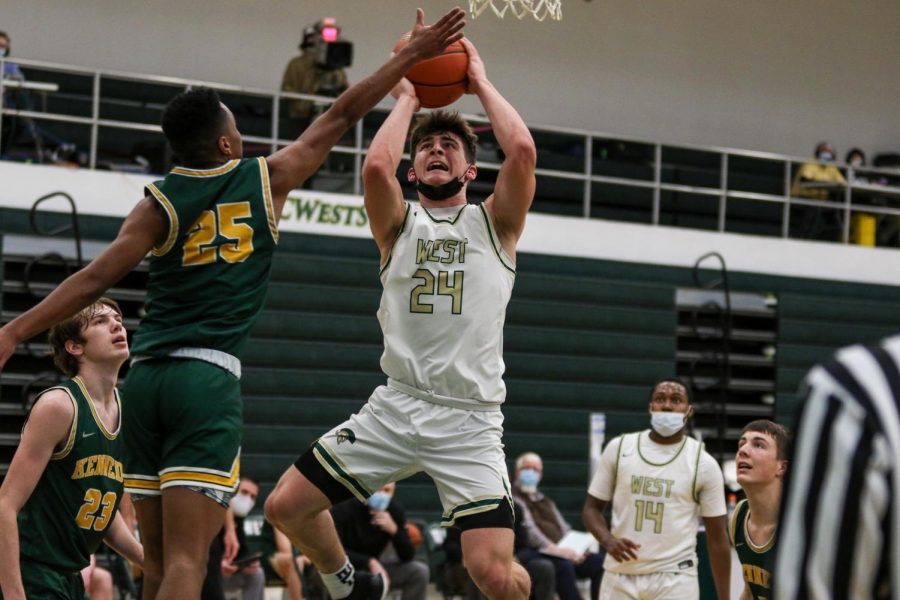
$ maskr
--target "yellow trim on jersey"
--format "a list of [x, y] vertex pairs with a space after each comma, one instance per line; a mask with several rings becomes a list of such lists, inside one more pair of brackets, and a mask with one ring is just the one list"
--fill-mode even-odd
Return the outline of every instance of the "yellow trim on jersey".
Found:
[[171, 170], [170, 173], [184, 176], [201, 178], [217, 176], [228, 172], [236, 168], [240, 161], [239, 159], [233, 159], [218, 167], [210, 169], [192, 169], [184, 167], [176, 167]]
[[742, 506], [747, 503], [747, 499], [743, 499], [737, 503], [733, 510], [729, 523], [729, 535], [732, 547], [735, 545], [735, 534], [737, 519], [740, 512]]
[[86, 399], [94, 419], [101, 431], [107, 439], [114, 440], [116, 439], [121, 429], [121, 405], [117, 391], [118, 390], [114, 390], [114, 395], [119, 411], [119, 421], [115, 432], [110, 432], [106, 427], [96, 410], [94, 401], [80, 376], [77, 376], [72, 379], [79, 387]]
[[124, 479], [124, 484], [125, 490], [130, 492], [133, 490], [159, 491], [160, 487], [160, 482], [156, 480], [133, 479], [126, 477]]
[[202, 484], [218, 486], [232, 489], [237, 487], [240, 469], [240, 455], [235, 458], [229, 473], [212, 469], [185, 467], [174, 467], [160, 471], [160, 485], [163, 486], [174, 481], [182, 481], [195, 483], [203, 488]]
[[50, 460], [58, 460], [66, 457], [71, 451], [74, 445], [76, 438], [77, 427], [79, 411], [77, 401], [69, 390], [64, 387], [53, 387], [55, 388], [50, 388], [41, 394], [42, 395], [51, 389], [60, 389], [66, 392], [73, 404], [74, 414], [68, 437], [66, 443], [62, 449], [51, 454]]
[[177, 214], [172, 204], [160, 190], [152, 183], [146, 186], [157, 201], [165, 210], [169, 218], [169, 232], [165, 241], [161, 245], [151, 249], [151, 253], [155, 256], [162, 256], [169, 252], [174, 245], [177, 238], [179, 227], [179, 222]]
[[271, 191], [267, 161], [264, 157], [258, 157], [262, 186], [262, 192], [264, 199], [269, 230], [276, 245], [279, 240], [279, 232], [277, 226], [277, 219], [275, 214], [273, 201]]
[[751, 512], [750, 514], [749, 504], [743, 523], [743, 530], [746, 547], [756, 554], [763, 554], [769, 551], [774, 546], [777, 536], [777, 523], [770, 537], [763, 545], [757, 545], [751, 538], [748, 526]]

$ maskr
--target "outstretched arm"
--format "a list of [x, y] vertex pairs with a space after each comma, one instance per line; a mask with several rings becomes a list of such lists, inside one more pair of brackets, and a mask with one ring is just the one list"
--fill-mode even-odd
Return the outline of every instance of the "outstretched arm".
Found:
[[63, 281], [56, 289], [38, 304], [0, 329], [0, 369], [13, 353], [17, 344], [32, 337], [74, 314], [98, 299], [102, 294], [136, 266], [169, 230], [167, 218], [154, 200], [146, 196], [135, 207], [125, 220], [115, 240], [89, 264]]
[[493, 195], [486, 201], [485, 207], [491, 212], [496, 230], [504, 249], [510, 256], [514, 256], [515, 246], [524, 228], [525, 218], [533, 200], [535, 188], [536, 149], [530, 133], [522, 118], [512, 106], [487, 79], [484, 64], [474, 46], [464, 38], [463, 43], [469, 56], [469, 92], [478, 96], [490, 121], [493, 131], [505, 157], [498, 175]]
[[402, 224], [405, 213], [405, 205], [402, 195], [402, 190], [396, 176], [396, 172], [403, 156], [404, 146], [412, 116], [419, 109], [419, 102], [412, 84], [404, 78], [391, 92], [397, 99], [397, 103], [376, 134], [369, 148], [363, 167], [364, 194], [365, 205], [374, 239], [380, 250], [382, 265], [386, 259], [395, 235]]
[[53, 390], [45, 394], [35, 405], [23, 431], [22, 437], [0, 491], [0, 538], [3, 542], [0, 546], [0, 589], [4, 598], [11, 600], [26, 599], [20, 571], [19, 553], [20, 549], [17, 515], [33, 492], [56, 447], [68, 439], [75, 413], [71, 400], [66, 393], [60, 390]]
[[408, 44], [373, 74], [345, 91], [325, 113], [311, 124], [294, 143], [268, 157], [274, 206], [276, 217], [280, 217], [288, 193], [314, 173], [346, 130], [376, 105], [400, 80], [409, 69], [418, 62], [439, 55], [447, 46], [461, 38], [465, 12], [458, 8], [454, 8], [431, 26], [424, 25], [424, 12], [417, 8], [417, 18]]

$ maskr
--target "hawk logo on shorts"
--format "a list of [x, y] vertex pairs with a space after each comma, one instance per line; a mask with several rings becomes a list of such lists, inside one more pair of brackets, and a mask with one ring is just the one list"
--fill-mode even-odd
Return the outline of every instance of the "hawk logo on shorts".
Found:
[[336, 436], [337, 444], [341, 444], [345, 441], [349, 441], [352, 445], [356, 440], [356, 435], [350, 428], [344, 428], [337, 431]]

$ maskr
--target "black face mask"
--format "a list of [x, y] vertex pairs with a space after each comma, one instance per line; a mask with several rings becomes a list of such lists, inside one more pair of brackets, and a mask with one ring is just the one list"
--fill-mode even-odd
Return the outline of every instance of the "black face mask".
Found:
[[459, 178], [455, 178], [443, 184], [437, 186], [423, 183], [421, 180], [417, 180], [416, 187], [417, 191], [429, 199], [435, 201], [443, 201], [456, 195], [462, 188], [464, 184], [464, 175]]

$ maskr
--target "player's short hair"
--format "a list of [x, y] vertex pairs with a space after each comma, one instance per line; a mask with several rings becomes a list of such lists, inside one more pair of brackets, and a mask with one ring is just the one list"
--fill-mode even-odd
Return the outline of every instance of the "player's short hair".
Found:
[[51, 327], [48, 337], [50, 353], [56, 366], [65, 374], [70, 377], [76, 376], [80, 368], [78, 358], [68, 352], [65, 347], [67, 340], [80, 344], [85, 342], [83, 332], [92, 319], [104, 306], [112, 308], [119, 316], [123, 316], [122, 310], [116, 301], [106, 297], [102, 297], [94, 303], [78, 312], [73, 316]]
[[776, 456], [778, 460], [787, 460], [789, 456], [791, 439], [790, 431], [784, 426], [767, 419], [759, 419], [751, 422], [744, 426], [741, 432], [741, 436], [749, 432], [753, 432], [762, 433], [768, 435], [775, 441], [776, 447]]
[[161, 125], [164, 133], [177, 158], [183, 163], [189, 164], [202, 161], [215, 155], [217, 138], [223, 132], [226, 120], [226, 114], [217, 91], [203, 86], [190, 89], [177, 95], [167, 104], [162, 116]]
[[475, 162], [477, 150], [477, 142], [478, 138], [466, 120], [456, 111], [437, 110], [420, 116], [416, 121], [410, 135], [410, 156], [414, 156], [418, 144], [426, 137], [439, 133], [452, 133], [458, 136], [462, 142], [464, 151], [467, 160], [471, 165]]
[[661, 384], [670, 383], [678, 384], [684, 388], [686, 393], [688, 404], [693, 404], [693, 399], [691, 387], [689, 382], [679, 377], [671, 377], [667, 378], [663, 378], [656, 381], [650, 389], [650, 401], [652, 402], [654, 393]]

